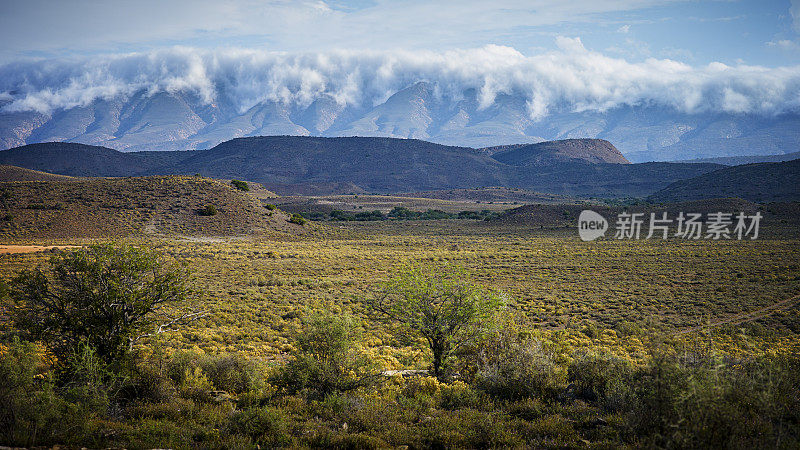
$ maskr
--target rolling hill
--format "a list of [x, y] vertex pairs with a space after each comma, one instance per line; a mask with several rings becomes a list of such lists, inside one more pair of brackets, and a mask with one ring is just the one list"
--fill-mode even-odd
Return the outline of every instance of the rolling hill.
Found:
[[[550, 194], [577, 196], [646, 196], [678, 180], [690, 178], [721, 167], [713, 164], [684, 164], [662, 163], [627, 164], [609, 143], [600, 140], [558, 141], [535, 147], [537, 163], [530, 166], [530, 150], [525, 146], [503, 152], [507, 161], [500, 161], [484, 150], [449, 146], [413, 139], [378, 138], [330, 138], [283, 136], [236, 138], [208, 150], [185, 152], [140, 152], [124, 153], [106, 148], [64, 143], [38, 144], [0, 151], [0, 163], [74, 176], [202, 175], [218, 178], [234, 178], [257, 182], [280, 193], [318, 194], [368, 192], [389, 193], [471, 188], [490, 186], [527, 189]], [[507, 157], [515, 151], [518, 157]]]
[[580, 161], [598, 164], [604, 163], [613, 164], [631, 164], [609, 141], [597, 139], [569, 139], [565, 140], [555, 141], [519, 146], [494, 153], [491, 148], [487, 149], [491, 154], [493, 158], [503, 163], [521, 166], [542, 166]]
[[[262, 235], [278, 232], [295, 234], [304, 232], [307, 228], [287, 222], [288, 215], [278, 210], [268, 211], [260, 200], [221, 181], [198, 177], [155, 176], [127, 178], [51, 178], [45, 181], [0, 181], [0, 236], [7, 239], [42, 238], [66, 238], [124, 237], [134, 235], [167, 236], [225, 236]], [[208, 215], [202, 212], [210, 204], [217, 209], [216, 214]], [[23, 171], [4, 168], [4, 173]]]
[[709, 213], [723, 212], [735, 214], [742, 212], [750, 216], [760, 211], [763, 218], [761, 224], [763, 231], [762, 236], [774, 236], [779, 235], [797, 237], [800, 224], [800, 202], [778, 202], [766, 204], [760, 204], [738, 198], [719, 198], [665, 203], [647, 203], [629, 206], [565, 205], [526, 205], [505, 211], [489, 221], [491, 225], [539, 228], [568, 228], [574, 230], [576, 239], [578, 218], [582, 210], [589, 209], [598, 213], [608, 221], [609, 230], [605, 234], [606, 239], [613, 239], [616, 228], [616, 218], [618, 214], [624, 212], [645, 214], [640, 238], [644, 239], [648, 235], [649, 213], [659, 214], [666, 212], [668, 218], [675, 219], [680, 212], [701, 214], [704, 221]]
[[21, 181], [67, 181], [71, 179], [71, 177], [64, 175], [60, 175], [23, 168], [15, 166], [4, 165], [0, 165], [0, 182]]
[[800, 159], [785, 162], [749, 164], [724, 168], [692, 178], [676, 182], [650, 196], [648, 200], [661, 202], [731, 197], [737, 197], [756, 202], [800, 201]]

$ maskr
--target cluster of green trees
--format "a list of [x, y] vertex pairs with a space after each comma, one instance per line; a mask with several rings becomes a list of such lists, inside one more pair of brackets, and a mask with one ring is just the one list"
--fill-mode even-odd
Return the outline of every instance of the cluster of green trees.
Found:
[[381, 322], [401, 344], [423, 345], [431, 356], [430, 377], [392, 378], [383, 373], [364, 347], [364, 321], [351, 315], [316, 310], [302, 315], [303, 330], [295, 337], [294, 352], [285, 363], [270, 366], [235, 355], [207, 355], [190, 351], [166, 353], [152, 338], [203, 316], [206, 312], [183, 309], [190, 295], [184, 268], [146, 249], [129, 245], [98, 245], [54, 255], [46, 267], [23, 270], [2, 288], [11, 331], [3, 340], [0, 364], [0, 444], [16, 446], [56, 445], [166, 447], [328, 446], [366, 449], [409, 444], [416, 447], [576, 446], [590, 438], [601, 446], [692, 447], [796, 447], [800, 442], [800, 358], [796, 354], [732, 360], [708, 354], [677, 352], [669, 348], [654, 349], [652, 357], [640, 364], [601, 353], [583, 352], [564, 362], [532, 334], [524, 317], [508, 313], [501, 294], [472, 283], [461, 269], [404, 267], [363, 302], [370, 319]]
[[431, 220], [454, 219], [485, 220], [496, 216], [498, 214], [489, 210], [475, 211], [463, 211], [456, 213], [449, 213], [441, 210], [433, 209], [429, 209], [425, 211], [416, 211], [403, 207], [395, 207], [388, 213], [384, 213], [379, 210], [355, 212], [347, 212], [340, 210], [334, 210], [329, 213], [315, 211], [302, 213], [303, 216], [312, 220], [323, 221], [371, 221], [394, 220]]

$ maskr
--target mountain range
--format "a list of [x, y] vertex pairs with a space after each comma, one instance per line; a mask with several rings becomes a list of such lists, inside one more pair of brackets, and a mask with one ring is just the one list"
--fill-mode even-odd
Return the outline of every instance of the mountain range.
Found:
[[332, 138], [285, 136], [239, 138], [224, 142], [208, 150], [148, 152], [123, 152], [103, 147], [61, 142], [32, 144], [0, 152], [0, 163], [69, 176], [94, 176], [199, 175], [225, 179], [239, 179], [257, 182], [278, 193], [320, 194], [339, 193], [395, 193], [494, 186], [518, 188], [557, 195], [609, 197], [642, 197], [652, 194], [676, 181], [687, 179], [724, 167], [717, 164], [660, 162], [632, 164], [608, 141], [595, 139], [576, 139], [524, 145], [477, 149], [444, 145], [413, 139], [364, 137]]
[[434, 83], [415, 82], [387, 97], [381, 104], [343, 106], [330, 95], [323, 95], [306, 105], [265, 100], [245, 110], [239, 110], [235, 102], [221, 91], [210, 104], [195, 93], [178, 91], [152, 93], [142, 90], [131, 95], [96, 99], [85, 105], [45, 112], [2, 110], [9, 100], [0, 100], [0, 149], [51, 141], [80, 143], [107, 147], [122, 151], [172, 151], [206, 149], [238, 137], [279, 135], [338, 137], [361, 136], [421, 139], [445, 145], [477, 148], [575, 138], [597, 138], [612, 141], [628, 160], [635, 162], [680, 160], [748, 155], [784, 154], [800, 150], [800, 114], [785, 113], [772, 116], [728, 113], [685, 113], [663, 106], [648, 104], [614, 107], [605, 111], [553, 110], [537, 121], [531, 118], [528, 101], [521, 95], [499, 93], [490, 105], [483, 105], [476, 89], [466, 89], [459, 98], [440, 97]]

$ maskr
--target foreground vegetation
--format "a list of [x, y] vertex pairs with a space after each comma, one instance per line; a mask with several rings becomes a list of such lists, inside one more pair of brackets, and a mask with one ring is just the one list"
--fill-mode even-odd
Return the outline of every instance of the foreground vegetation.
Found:
[[[155, 334], [111, 358], [83, 342], [55, 348], [47, 338], [26, 334], [5, 319], [0, 376], [10, 382], [0, 388], [2, 444], [161, 447], [333, 446], [346, 448], [415, 447], [762, 447], [797, 448], [800, 437], [800, 360], [798, 308], [793, 304], [769, 314], [750, 314], [800, 293], [800, 269], [796, 237], [743, 242], [578, 241], [573, 230], [508, 228], [460, 220], [420, 222], [345, 222], [337, 235], [264, 241], [199, 242], [137, 241], [136, 245], [157, 249], [164, 268], [186, 263], [186, 298], [175, 297], [162, 312], [172, 318], [190, 310], [208, 312], [175, 332]], [[483, 308], [443, 359], [441, 371], [419, 372], [434, 368], [435, 354], [423, 330], [382, 314], [375, 300], [432, 285], [411, 282], [407, 271], [434, 274], [462, 271], [456, 278], [488, 300], [492, 314]], [[0, 269], [7, 279], [28, 267], [49, 267], [47, 254], [3, 255]], [[742, 318], [716, 327], [718, 318]]]

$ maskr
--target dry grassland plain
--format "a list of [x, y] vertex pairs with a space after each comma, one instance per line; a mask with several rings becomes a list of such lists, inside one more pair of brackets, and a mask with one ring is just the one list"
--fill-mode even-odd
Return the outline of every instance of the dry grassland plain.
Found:
[[[158, 345], [171, 349], [199, 349], [207, 353], [238, 352], [267, 361], [282, 361], [292, 352], [293, 337], [300, 329], [303, 315], [321, 307], [352, 313], [365, 319], [369, 350], [388, 369], [427, 367], [430, 354], [395, 340], [370, 320], [362, 303], [393, 270], [405, 264], [434, 267], [453, 265], [466, 268], [475, 282], [502, 292], [510, 311], [522, 313], [534, 327], [539, 337], [551, 345], [567, 361], [577, 348], [590, 348], [638, 360], [659, 344], [702, 346], [733, 356], [799, 348], [800, 310], [792, 300], [772, 309], [773, 304], [800, 295], [800, 258], [797, 238], [787, 237], [749, 241], [616, 240], [580, 241], [574, 228], [547, 229], [500, 226], [465, 220], [438, 221], [328, 222], [326, 228], [307, 235], [198, 242], [174, 239], [137, 238], [132, 241], [162, 251], [168, 259], [185, 262], [191, 272], [191, 306], [209, 311], [207, 316], [182, 330], [163, 336]], [[9, 276], [21, 269], [45, 262], [49, 252], [0, 255], [0, 275]], [[91, 241], [36, 242], [38, 245], [80, 245]]]

